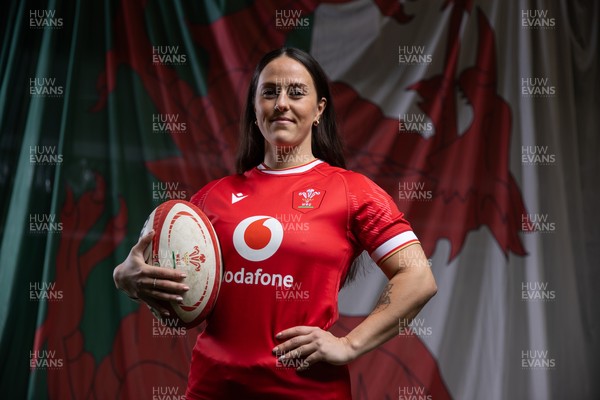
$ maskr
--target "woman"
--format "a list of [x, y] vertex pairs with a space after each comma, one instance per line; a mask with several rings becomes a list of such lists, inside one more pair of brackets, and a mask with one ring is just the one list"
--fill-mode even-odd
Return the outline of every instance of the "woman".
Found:
[[[293, 48], [285, 48], [266, 54], [257, 66], [250, 85], [242, 125], [237, 174], [209, 183], [190, 199], [208, 215], [219, 237], [226, 271], [217, 303], [194, 347], [186, 399], [350, 399], [350, 380], [346, 364], [398, 334], [399, 321], [409, 321], [436, 292], [436, 285], [418, 240], [390, 197], [380, 188], [364, 176], [345, 170], [341, 144], [338, 137], [332, 100], [324, 72], [309, 54]], [[353, 262], [363, 250], [367, 251], [390, 280], [373, 312], [345, 337], [336, 337], [327, 331], [338, 319], [337, 297], [340, 287], [355, 270]], [[152, 238], [152, 233], [141, 238], [125, 261], [115, 269], [114, 278], [117, 287], [144, 301], [164, 315], [169, 314], [156, 300], [182, 301], [181, 294], [187, 290], [180, 275], [174, 271], [145, 265], [142, 253]]]

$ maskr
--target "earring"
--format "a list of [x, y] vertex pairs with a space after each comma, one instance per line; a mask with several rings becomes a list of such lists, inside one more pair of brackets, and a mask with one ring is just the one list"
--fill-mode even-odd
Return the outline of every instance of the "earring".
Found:
[[254, 123], [256, 125], [258, 125], [257, 120], [255, 120]]
[[313, 124], [315, 127], [319, 125], [320, 121], [318, 119], [314, 121]]

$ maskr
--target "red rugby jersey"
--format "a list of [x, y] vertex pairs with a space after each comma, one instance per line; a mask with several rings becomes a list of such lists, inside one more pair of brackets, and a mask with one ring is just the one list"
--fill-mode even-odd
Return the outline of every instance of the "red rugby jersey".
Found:
[[327, 330], [338, 320], [337, 296], [354, 258], [365, 249], [378, 264], [399, 249], [418, 241], [409, 225], [388, 194], [363, 175], [331, 166], [319, 159], [304, 165], [282, 170], [271, 170], [263, 164], [241, 175], [232, 175], [208, 184], [192, 197], [191, 201], [204, 211], [213, 224], [220, 241], [225, 271], [217, 303], [207, 322], [206, 330], [199, 335], [193, 351], [186, 398], [191, 399], [308, 399], [350, 399], [350, 381], [347, 367], [320, 363], [302, 372], [295, 371], [303, 360], [279, 362], [271, 350], [280, 342], [274, 337], [279, 331], [299, 325], [314, 326]]

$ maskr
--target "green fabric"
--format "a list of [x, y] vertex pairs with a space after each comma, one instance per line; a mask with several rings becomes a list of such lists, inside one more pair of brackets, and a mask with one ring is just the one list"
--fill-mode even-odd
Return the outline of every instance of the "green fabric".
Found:
[[[7, 4], [2, 19], [2, 46], [0, 56], [0, 190], [0, 253], [2, 257], [0, 272], [0, 391], [6, 398], [46, 399], [51, 390], [54, 398], [81, 392], [70, 376], [85, 367], [63, 358], [59, 376], [64, 382], [52, 390], [47, 368], [30, 368], [36, 333], [48, 320], [49, 301], [29, 298], [32, 286], [37, 295], [44, 295], [35, 286], [56, 283], [58, 270], [70, 278], [82, 275], [79, 264], [99, 246], [118, 234], [118, 229], [104, 231], [120, 212], [125, 214], [126, 235], [84, 275], [73, 281], [83, 285], [81, 317], [74, 328], [81, 334], [83, 355], [90, 355], [96, 368], [109, 361], [124, 317], [138, 311], [140, 307], [114, 288], [112, 269], [128, 255], [147, 216], [158, 203], [153, 197], [153, 185], [162, 181], [148, 170], [147, 162], [179, 157], [183, 154], [169, 134], [152, 131], [152, 116], [162, 111], [148, 93], [149, 83], [122, 60], [115, 70], [115, 90], [110, 92], [102, 106], [102, 74], [108, 70], [109, 53], [117, 47], [137, 45], [138, 37], [119, 36], [116, 29], [122, 3], [110, 0], [69, 2], [54, 0], [36, 6], [23, 1]], [[176, 45], [187, 58], [185, 64], [170, 66], [180, 80], [192, 89], [197, 100], [207, 95], [209, 52], [188, 29], [190, 25], [203, 26], [252, 5], [250, 1], [153, 1], [146, 2], [142, 17], [148, 39], [156, 46]], [[30, 232], [29, 217], [36, 214], [64, 223], [61, 213], [99, 188], [102, 181], [106, 186], [105, 198], [101, 200], [103, 209], [87, 230], [77, 228], [55, 232]], [[51, 78], [62, 93], [55, 98], [30, 95], [30, 79]], [[63, 159], [58, 164], [44, 165], [30, 162], [30, 148], [45, 147]], [[31, 12], [55, 11], [52, 22], [63, 21], [60, 27], [33, 28], [29, 25]], [[289, 33], [288, 44], [308, 48], [310, 41], [310, 28]], [[61, 311], [57, 324], [66, 323], [74, 297], [63, 291], [63, 298], [56, 303]], [[43, 341], [39, 350], [59, 350], [67, 354], [67, 339], [57, 342]], [[78, 236], [82, 239], [77, 249], [70, 248], [64, 253], [77, 258], [64, 258], [60, 246], [72, 246]], [[190, 343], [185, 342], [180, 353], [189, 355]], [[58, 343], [66, 348], [49, 348], [47, 343]], [[200, 187], [186, 188], [188, 197]], [[217, 177], [207, 173], [201, 183]], [[174, 358], [184, 371], [188, 364]], [[84, 372], [94, 377], [94, 369]], [[134, 7], [142, 2], [130, 2]]]

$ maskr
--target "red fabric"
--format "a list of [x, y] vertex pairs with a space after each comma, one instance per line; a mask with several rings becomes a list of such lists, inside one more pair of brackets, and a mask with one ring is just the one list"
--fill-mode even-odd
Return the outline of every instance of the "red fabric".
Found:
[[[430, 117], [437, 134], [428, 140], [418, 135], [398, 135], [398, 119], [385, 116], [377, 105], [361, 97], [352, 86], [341, 82], [332, 83], [335, 102], [349, 150], [349, 164], [372, 177], [390, 194], [398, 190], [398, 181], [426, 183], [426, 189], [440, 195], [430, 202], [399, 201], [419, 236], [427, 255], [431, 255], [440, 238], [450, 240], [452, 260], [459, 254], [470, 232], [487, 226], [505, 253], [526, 254], [519, 235], [519, 218], [526, 211], [519, 189], [508, 167], [508, 153], [511, 136], [510, 107], [496, 91], [496, 70], [487, 67], [495, 64], [495, 37], [484, 15], [479, 14], [480, 42], [477, 51], [477, 61], [470, 69], [458, 70], [456, 61], [460, 53], [461, 27], [472, 7], [472, 1], [447, 0], [443, 5], [450, 15], [444, 69], [437, 75], [421, 79], [410, 88], [420, 95], [419, 108]], [[224, 16], [207, 25], [187, 24], [196, 46], [209, 54], [206, 70], [207, 92], [201, 95], [173, 69], [160, 65], [146, 66], [153, 50], [146, 22], [146, 0], [121, 1], [114, 11], [113, 36], [128, 39], [115, 41], [106, 55], [106, 68], [98, 77], [99, 100], [91, 111], [103, 110], [111, 94], [116, 90], [120, 67], [133, 71], [159, 113], [177, 113], [188, 123], [189, 135], [171, 135], [181, 156], [146, 161], [147, 169], [160, 181], [181, 181], [183, 188], [191, 192], [207, 181], [231, 172], [240, 110], [246, 85], [252, 72], [251, 66], [267, 51], [280, 46], [286, 41], [286, 31], [276, 29], [272, 23], [274, 10], [280, 6], [270, 2], [256, 2], [244, 9]], [[132, 388], [128, 398], [140, 398], [148, 389], [139, 382], [163, 382], [184, 385], [190, 344], [177, 344], [177, 352], [162, 342], [141, 340], [122, 347], [121, 340], [135, 335], [153, 320], [145, 308], [123, 320], [116, 337], [113, 351], [94, 369], [91, 354], [82, 350], [78, 327], [81, 317], [81, 307], [66, 314], [55, 304], [50, 304], [46, 318], [36, 333], [35, 350], [45, 346], [58, 350], [69, 366], [69, 375], [48, 371], [48, 389], [50, 398], [64, 398], [68, 394], [77, 398], [105, 394], [112, 398], [129, 393], [121, 388]], [[56, 285], [62, 285], [72, 304], [81, 304], [83, 289], [91, 267], [79, 274], [73, 273], [73, 265], [94, 266], [94, 260], [111, 253], [123, 237], [127, 206], [123, 202], [116, 226], [91, 250], [81, 249], [79, 239], [88, 228], [87, 221], [97, 220], [88, 212], [76, 216], [76, 224], [65, 223], [61, 249], [57, 258]], [[400, 348], [393, 352], [405, 370], [374, 368], [360, 361], [364, 371], [351, 368], [355, 390], [362, 385], [369, 387], [369, 393], [377, 393], [378, 380], [401, 372], [412, 373], [422, 368], [421, 363], [434, 367], [436, 362], [421, 342], [422, 358], [415, 360]], [[474, 107], [474, 124], [464, 132], [457, 132], [455, 92], [458, 86]], [[404, 12], [402, 4], [384, 8], [384, 2], [376, 1], [382, 12], [404, 24], [412, 18]], [[290, 6], [310, 15], [319, 3], [312, 1], [291, 2]], [[136, 371], [150, 364], [161, 365], [162, 369], [146, 368], [143, 380]], [[89, 371], [80, 379], [70, 375], [73, 370]], [[383, 398], [361, 391], [359, 399]], [[74, 199], [70, 194], [64, 210], [69, 213]], [[378, 349], [364, 357], [383, 356]], [[73, 276], [78, 280], [76, 286], [67, 283]], [[176, 369], [178, 379], [168, 379]], [[452, 170], [458, 159], [460, 169]], [[430, 374], [439, 377], [435, 367]], [[93, 206], [105, 203], [103, 198]], [[388, 393], [394, 399], [398, 393]], [[190, 331], [189, 340], [195, 339]]]
[[327, 331], [338, 320], [337, 295], [352, 260], [364, 249], [370, 252], [411, 229], [389, 196], [364, 176], [315, 161], [307, 166], [285, 170], [285, 174], [273, 175], [274, 171], [254, 169], [243, 175], [235, 175], [210, 184], [191, 199], [211, 220], [221, 243], [225, 272], [217, 304], [194, 348], [188, 386], [189, 397], [230, 398], [293, 398], [332, 399], [349, 398], [350, 379], [346, 368], [323, 363], [301, 373], [296, 372], [302, 361], [286, 365], [279, 363], [271, 350], [280, 342], [274, 337], [279, 331], [299, 325], [318, 326]]

